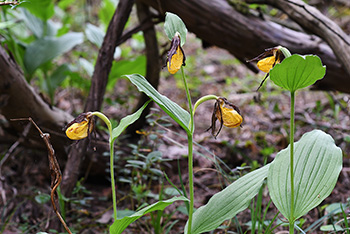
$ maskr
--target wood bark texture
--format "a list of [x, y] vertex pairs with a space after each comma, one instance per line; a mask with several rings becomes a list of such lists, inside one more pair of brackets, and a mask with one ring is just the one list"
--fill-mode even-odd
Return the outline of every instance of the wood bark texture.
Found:
[[284, 1], [274, 0], [267, 0], [266, 3], [276, 7], [283, 11], [292, 19], [296, 22], [307, 31], [312, 33], [322, 38], [332, 49], [338, 60], [342, 66], [345, 70], [348, 77], [350, 77], [350, 37], [342, 31], [340, 27], [314, 7], [311, 6], [300, 0], [288, 0]]
[[[129, 16], [135, 0], [120, 0], [116, 10], [108, 27], [104, 40], [99, 52], [94, 71], [90, 90], [85, 107], [85, 112], [90, 111], [97, 111], [101, 109], [102, 104], [110, 71], [112, 65], [114, 52], [118, 42], [122, 36], [122, 33]], [[78, 179], [81, 165], [87, 150], [88, 143], [88, 139], [84, 139], [72, 147], [69, 153], [67, 163], [63, 175], [62, 189], [63, 193], [66, 197], [70, 197]]]
[[[325, 38], [321, 39], [320, 37], [291, 29], [278, 24], [274, 22], [265, 20], [261, 17], [249, 13], [249, 10], [238, 10], [232, 6], [225, 0], [174, 0], [170, 1], [164, 0], [140, 0], [144, 3], [151, 6], [163, 15], [168, 11], [179, 15], [185, 23], [190, 32], [195, 33], [197, 37], [210, 44], [226, 49], [242, 62], [255, 57], [266, 49], [280, 45], [287, 47], [292, 53], [307, 54], [315, 54], [319, 56], [327, 67], [327, 73], [325, 78], [316, 83], [314, 87], [318, 89], [333, 90], [337, 90], [350, 93], [350, 75], [347, 73], [343, 63], [338, 60], [330, 46], [325, 42]], [[321, 37], [325, 37], [329, 34], [320, 34]], [[254, 69], [256, 65], [247, 65]], [[285, 2], [287, 1], [275, 1], [273, 2]], [[183, 49], [186, 51], [186, 44]]]
[[[67, 123], [72, 119], [71, 115], [55, 107], [51, 106], [42, 99], [28, 83], [25, 79], [23, 72], [14, 60], [6, 51], [3, 47], [0, 47], [0, 113], [8, 120], [19, 118], [27, 118], [31, 117], [41, 128], [45, 130], [50, 129], [52, 143], [58, 152], [63, 152], [63, 145], [67, 145], [69, 139], [62, 137], [64, 134], [62, 130]], [[39, 147], [45, 148], [45, 146], [36, 131], [28, 134], [29, 137], [22, 143], [33, 144]], [[27, 123], [15, 121], [15, 122], [10, 121], [10, 123], [18, 132], [22, 132], [24, 127]]]

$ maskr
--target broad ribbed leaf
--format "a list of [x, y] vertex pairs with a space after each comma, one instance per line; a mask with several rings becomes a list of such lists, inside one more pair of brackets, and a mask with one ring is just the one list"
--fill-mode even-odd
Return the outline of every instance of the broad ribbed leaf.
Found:
[[20, 16], [23, 21], [29, 29], [35, 36], [37, 38], [41, 38], [43, 37], [44, 29], [44, 22], [39, 18], [30, 13], [29, 11], [24, 8], [20, 8], [21, 15]]
[[[197, 234], [210, 231], [215, 229], [226, 220], [234, 217], [238, 213], [242, 211], [248, 207], [252, 198], [257, 194], [263, 182], [267, 176], [270, 164], [268, 164], [263, 167], [247, 174], [236, 181], [220, 192], [216, 193], [209, 201], [207, 204], [197, 209], [193, 215], [192, 228], [192, 234]], [[185, 234], [187, 234], [187, 222], [185, 229]]]
[[168, 12], [167, 11], [164, 26], [164, 27], [166, 34], [171, 41], [177, 31], [180, 35], [181, 42], [181, 46], [183, 46], [184, 45], [186, 41], [187, 29], [183, 21], [175, 14]]
[[92, 43], [99, 47], [102, 45], [105, 34], [100, 28], [92, 24], [88, 23], [86, 26], [86, 28], [85, 33], [88, 40]]
[[30, 44], [26, 49], [24, 57], [24, 62], [26, 69], [29, 74], [32, 74], [38, 67], [44, 63], [49, 61], [54, 58], [70, 50], [75, 46], [83, 42], [83, 33], [70, 32], [60, 37], [45, 37], [37, 40]]
[[177, 197], [174, 197], [170, 199], [158, 202], [142, 209], [139, 211], [129, 216], [127, 216], [121, 219], [117, 219], [110, 227], [110, 234], [118, 234], [122, 233], [125, 228], [133, 222], [135, 221], [144, 215], [153, 211], [159, 210], [163, 210], [168, 206], [172, 204], [176, 201], [187, 201], [189, 200], [185, 197], [181, 196]]
[[142, 112], [146, 107], [149, 104], [150, 100], [146, 102], [139, 110], [132, 114], [127, 116], [122, 119], [121, 120], [118, 126], [112, 130], [112, 137], [111, 135], [112, 143], [113, 143], [118, 136], [130, 125], [132, 124], [137, 120], [138, 120], [142, 113]]
[[275, 84], [292, 92], [297, 90], [314, 84], [317, 80], [322, 79], [325, 74], [326, 69], [323, 65], [319, 57], [314, 55], [309, 55], [303, 56], [296, 54], [284, 59], [280, 64], [276, 64], [274, 68], [270, 72], [270, 78]]
[[177, 104], [169, 99], [165, 96], [160, 94], [144, 77], [138, 74], [135, 74], [131, 75], [126, 75], [127, 78], [137, 87], [139, 91], [143, 92], [148, 96], [161, 107], [162, 111], [163, 110], [182, 127], [185, 131], [189, 133], [190, 131], [188, 127], [189, 125], [190, 119], [190, 115], [187, 111], [182, 108]]
[[311, 132], [304, 134], [300, 140], [294, 144], [294, 199], [295, 203], [294, 214], [294, 218], [292, 218], [290, 213], [291, 209], [290, 164], [290, 146], [279, 152], [270, 167], [268, 175], [268, 187], [271, 198], [277, 208], [290, 222], [299, 218], [318, 205], [331, 193], [335, 185], [342, 167], [342, 150], [336, 146], [332, 137], [320, 130], [314, 130]]

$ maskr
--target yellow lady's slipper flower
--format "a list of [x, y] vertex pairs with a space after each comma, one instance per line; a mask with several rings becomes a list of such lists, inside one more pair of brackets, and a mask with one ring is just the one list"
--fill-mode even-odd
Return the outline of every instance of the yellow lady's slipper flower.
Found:
[[267, 73], [276, 65], [274, 64], [280, 63], [283, 59], [284, 57], [282, 51], [278, 48], [280, 47], [273, 47], [275, 48], [270, 48], [265, 50], [265, 52], [256, 57], [252, 59], [247, 61], [247, 62], [258, 61], [257, 65], [260, 70], [266, 73]]
[[269, 76], [269, 72], [276, 64], [281, 62], [282, 61], [284, 57], [283, 53], [280, 49], [280, 47], [273, 47], [275, 48], [270, 48], [265, 50], [265, 52], [256, 57], [252, 59], [247, 61], [247, 62], [258, 61], [257, 66], [260, 70], [266, 73], [267, 73], [263, 80], [260, 84], [257, 90], [261, 89], [260, 88], [268, 77]]
[[225, 99], [221, 98], [223, 99], [219, 99], [220, 105], [220, 109], [219, 107], [215, 114], [217, 119], [221, 122], [223, 123], [223, 125], [228, 127], [233, 128], [240, 126], [243, 120], [242, 116], [239, 113], [239, 111], [237, 107], [231, 104]]
[[171, 43], [171, 47], [168, 53], [167, 58], [167, 66], [168, 70], [171, 74], [175, 74], [181, 67], [181, 66], [185, 66], [185, 55], [183, 50], [181, 46], [181, 40], [179, 35], [177, 34], [175, 34], [174, 38], [173, 38]]
[[[230, 128], [234, 128], [240, 126], [241, 126], [242, 122], [243, 122], [243, 118], [240, 113], [239, 108], [229, 102], [226, 98], [220, 97], [219, 97], [216, 102], [214, 106], [214, 109], [212, 117], [212, 124], [208, 130], [212, 128], [212, 135], [216, 138], [218, 134], [219, 134], [221, 130], [223, 125]], [[220, 124], [220, 127], [217, 133], [215, 135], [216, 127], [216, 120], [219, 120]]]
[[275, 56], [271, 56], [266, 58], [265, 58], [259, 61], [258, 60], [257, 66], [260, 70], [266, 73], [270, 73], [269, 72], [273, 67], [276, 63], [276, 59]]
[[67, 125], [66, 132], [67, 137], [73, 140], [80, 140], [87, 137], [91, 132], [93, 128], [93, 122], [91, 112], [87, 112], [89, 113], [83, 113], [81, 114], [71, 122]]

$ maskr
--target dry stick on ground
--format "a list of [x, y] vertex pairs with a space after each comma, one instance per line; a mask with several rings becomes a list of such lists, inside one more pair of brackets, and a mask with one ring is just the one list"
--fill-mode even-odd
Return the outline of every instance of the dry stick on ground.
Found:
[[[85, 112], [100, 110], [101, 108], [111, 67], [112, 65], [114, 52], [118, 41], [122, 36], [122, 32], [129, 17], [134, 1], [132, 0], [120, 0], [116, 10], [109, 25], [101, 48], [100, 48], [93, 75], [91, 87], [85, 107]], [[70, 197], [78, 179], [80, 165], [85, 155], [88, 143], [88, 139], [84, 139], [72, 147], [69, 153], [67, 163], [63, 175], [62, 192], [66, 197]]]
[[41, 137], [45, 143], [46, 146], [48, 151], [48, 155], [49, 165], [51, 177], [51, 202], [54, 210], [60, 221], [64, 227], [66, 231], [70, 234], [72, 234], [72, 233], [57, 209], [55, 201], [55, 197], [57, 200], [57, 191], [56, 191], [62, 180], [62, 176], [60, 168], [57, 160], [55, 154], [55, 152], [52, 145], [50, 141], [50, 134], [48, 133], [43, 133], [41, 130], [33, 120], [31, 117], [28, 118], [12, 119], [12, 121], [16, 121], [27, 120], [31, 122], [36, 128], [39, 132]]

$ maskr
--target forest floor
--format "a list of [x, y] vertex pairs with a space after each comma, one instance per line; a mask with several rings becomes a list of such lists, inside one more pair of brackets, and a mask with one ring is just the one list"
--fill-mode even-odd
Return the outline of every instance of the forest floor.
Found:
[[[194, 102], [203, 95], [212, 94], [225, 97], [240, 109], [244, 119], [242, 127], [232, 129], [224, 127], [216, 139], [206, 130], [210, 126], [214, 102], [208, 102], [200, 106], [195, 116], [194, 157], [195, 208], [205, 204], [211, 196], [238, 178], [250, 171], [272, 161], [278, 152], [288, 146], [289, 138], [289, 94], [275, 85], [268, 79], [258, 93], [256, 90], [265, 74], [254, 74], [227, 52], [215, 47], [202, 49], [200, 41], [192, 35], [184, 48], [187, 56], [187, 63], [185, 70]], [[152, 113], [148, 118], [150, 125], [141, 131], [138, 141], [123, 138], [117, 144], [118, 206], [122, 215], [141, 206], [146, 202], [151, 203], [157, 200], [161, 190], [163, 198], [169, 197], [175, 191], [162, 175], [152, 173], [150, 169], [157, 169], [165, 172], [173, 183], [180, 187], [179, 167], [181, 172], [183, 183], [187, 184], [187, 146], [186, 133], [167, 117], [155, 104]], [[37, 233], [41, 231], [57, 234], [60, 226], [48, 200], [50, 177], [45, 151], [19, 147], [3, 167], [0, 180], [1, 185], [0, 232], [7, 233]], [[325, 206], [336, 203], [346, 203], [350, 197], [350, 95], [335, 92], [313, 91], [305, 89], [297, 93], [296, 106], [296, 123], [295, 138], [296, 142], [305, 133], [314, 129], [320, 129], [331, 135], [343, 152], [343, 168], [332, 194], [316, 208], [302, 218], [302, 229], [307, 228], [326, 214]], [[108, 233], [108, 227], [112, 221], [111, 192], [106, 164], [106, 174], [95, 175], [93, 164], [90, 173], [78, 183], [73, 198], [68, 199], [68, 206], [64, 209], [68, 225], [77, 233]], [[163, 69], [159, 88], [160, 92], [186, 109], [186, 96], [182, 83], [180, 74], [170, 75]], [[169, 233], [182, 233], [187, 218], [184, 205], [179, 203], [166, 209], [162, 215], [163, 234], [168, 227], [173, 227]], [[230, 222], [225, 222], [228, 228], [214, 233], [249, 233], [250, 209], [246, 209]], [[152, 218], [156, 217], [149, 215], [132, 224], [124, 233], [155, 233]], [[133, 104], [114, 107], [106, 105], [103, 113], [118, 120], [131, 112]], [[154, 151], [162, 156], [160, 160], [146, 168], [140, 168], [134, 161], [144, 162], [142, 155], [146, 155]], [[124, 79], [119, 79], [114, 92], [109, 94], [109, 98], [115, 98], [116, 93], [129, 92], [138, 92]], [[268, 210], [266, 220], [271, 220], [278, 210], [272, 204]], [[269, 201], [267, 186], [263, 188], [263, 211]], [[1, 154], [5, 154], [11, 145], [1, 145]], [[338, 217], [330, 217], [321, 222], [328, 225]], [[68, 100], [61, 100], [58, 106], [66, 104]], [[308, 233], [322, 233], [319, 227], [314, 231]], [[281, 233], [286, 229], [281, 226], [277, 230]], [[283, 217], [279, 214], [278, 219], [284, 221]]]

